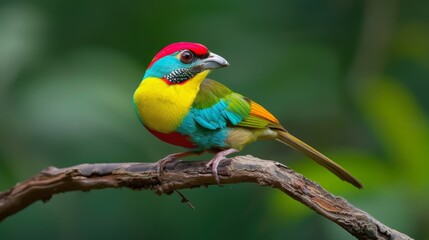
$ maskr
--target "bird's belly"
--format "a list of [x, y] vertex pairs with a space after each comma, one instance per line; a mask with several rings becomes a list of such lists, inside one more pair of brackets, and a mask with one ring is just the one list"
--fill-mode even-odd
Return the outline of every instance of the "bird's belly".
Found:
[[149, 131], [151, 133], [159, 139], [167, 143], [191, 149], [195, 149], [199, 147], [191, 141], [190, 142], [190, 137], [177, 132], [167, 133], [163, 133], [147, 128]]
[[277, 136], [277, 132], [274, 131], [268, 128], [266, 128], [258, 129], [254, 128], [232, 127], [228, 132], [228, 134], [225, 140], [225, 144], [229, 146], [227, 147], [233, 148], [239, 150], [243, 149], [246, 145], [258, 140], [271, 139], [275, 138]]

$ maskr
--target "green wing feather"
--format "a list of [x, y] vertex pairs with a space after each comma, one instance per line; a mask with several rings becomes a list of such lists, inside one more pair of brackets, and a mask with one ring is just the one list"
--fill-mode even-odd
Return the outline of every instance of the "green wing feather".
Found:
[[200, 84], [200, 89], [194, 101], [191, 111], [194, 116], [194, 120], [202, 126], [209, 129], [216, 129], [232, 125], [253, 128], [264, 128], [273, 124], [272, 120], [264, 118], [262, 114], [256, 115], [252, 114], [254, 111], [254, 106], [261, 108], [268, 113], [265, 109], [240, 94], [234, 92], [222, 84], [214, 80], [206, 79]]

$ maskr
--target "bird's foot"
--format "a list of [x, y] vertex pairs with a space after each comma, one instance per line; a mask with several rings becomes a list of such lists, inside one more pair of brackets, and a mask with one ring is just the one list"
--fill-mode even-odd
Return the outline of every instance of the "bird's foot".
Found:
[[212, 169], [212, 173], [216, 180], [219, 185], [221, 185], [220, 183], [220, 179], [218, 175], [217, 169], [219, 164], [222, 160], [227, 159], [226, 156], [230, 154], [238, 152], [238, 150], [231, 148], [232, 149], [227, 149], [217, 153], [214, 158], [209, 161], [206, 166], [207, 168], [211, 168]]
[[176, 164], [182, 160], [178, 160], [178, 158], [180, 158], [185, 157], [190, 155], [194, 155], [196, 153], [190, 152], [179, 152], [181, 153], [176, 153], [168, 155], [156, 163], [157, 171], [161, 174], [162, 174], [165, 167], [168, 163], [176, 163]]
[[168, 163], [176, 162], [178, 161], [175, 155], [176, 154], [171, 154], [167, 156], [160, 160], [156, 163], [156, 168], [158, 173], [162, 174], [165, 167]]

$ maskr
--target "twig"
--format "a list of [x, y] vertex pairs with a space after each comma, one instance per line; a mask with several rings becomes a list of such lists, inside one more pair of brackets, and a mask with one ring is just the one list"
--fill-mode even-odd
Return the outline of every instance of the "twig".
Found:
[[[18, 184], [9, 190], [0, 193], [0, 221], [20, 211], [38, 200], [47, 201], [55, 194], [72, 191], [87, 191], [95, 189], [112, 188], [150, 189], [159, 194], [170, 194], [177, 190], [218, 184], [210, 171], [206, 167], [206, 162], [182, 162], [168, 165], [162, 175], [157, 174], [155, 163], [135, 163], [85, 164], [61, 169], [50, 167], [28, 180]], [[307, 179], [284, 165], [271, 161], [258, 159], [252, 156], [238, 156], [220, 163], [219, 172], [222, 184], [228, 184], [248, 182], [255, 182], [262, 186], [277, 188], [321, 215], [336, 223], [359, 239], [411, 239], [410, 237], [386, 226], [378, 221], [368, 214], [353, 206], [341, 197], [334, 196], [312, 181]], [[189, 202], [185, 197], [185, 202]]]
[[191, 202], [190, 202], [188, 198], [186, 198], [184, 194], [177, 190], [176, 191], [182, 198], [181, 202], [184, 203], [185, 203], [193, 210], [195, 210], [195, 208]]

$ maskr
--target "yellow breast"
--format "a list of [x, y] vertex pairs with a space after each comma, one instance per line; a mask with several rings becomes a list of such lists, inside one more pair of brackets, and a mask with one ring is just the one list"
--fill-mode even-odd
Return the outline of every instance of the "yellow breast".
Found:
[[159, 78], [150, 77], [143, 80], [137, 89], [134, 94], [134, 101], [136, 105], [136, 110], [142, 121], [148, 128], [164, 133], [174, 132], [179, 126], [184, 118], [188, 113], [197, 94], [201, 83], [209, 73], [209, 71], [205, 71], [198, 74], [194, 77], [183, 84], [175, 84], [169, 85]]

